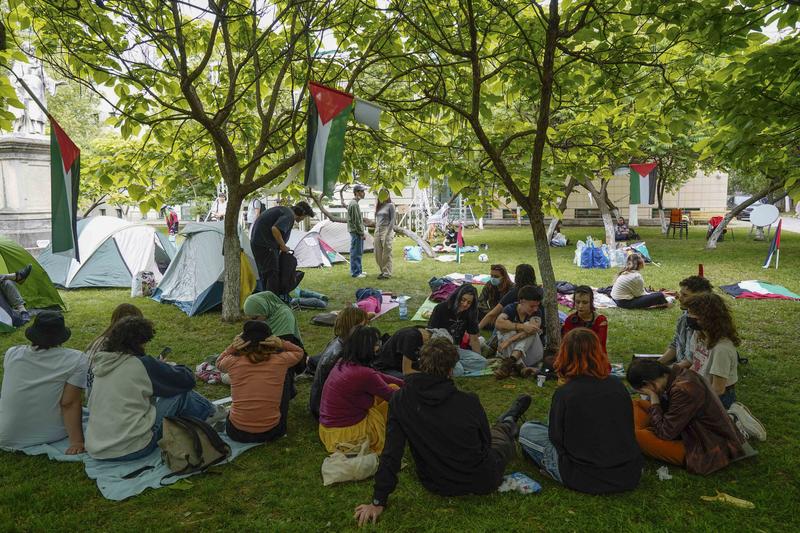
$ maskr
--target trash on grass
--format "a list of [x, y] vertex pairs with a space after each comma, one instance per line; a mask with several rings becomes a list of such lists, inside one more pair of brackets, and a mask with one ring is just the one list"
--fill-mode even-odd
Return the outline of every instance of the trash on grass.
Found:
[[755, 505], [751, 502], [746, 500], [734, 497], [728, 494], [717, 491], [716, 496], [702, 496], [699, 498], [703, 501], [724, 503], [744, 509], [754, 509]]

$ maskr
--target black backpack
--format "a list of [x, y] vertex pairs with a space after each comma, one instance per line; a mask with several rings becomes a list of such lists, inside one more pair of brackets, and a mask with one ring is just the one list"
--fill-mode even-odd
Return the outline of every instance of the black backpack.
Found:
[[277, 294], [288, 294], [298, 286], [304, 277], [304, 272], [297, 272], [297, 260], [292, 252], [287, 253], [280, 253], [278, 263], [279, 271], [278, 278]]

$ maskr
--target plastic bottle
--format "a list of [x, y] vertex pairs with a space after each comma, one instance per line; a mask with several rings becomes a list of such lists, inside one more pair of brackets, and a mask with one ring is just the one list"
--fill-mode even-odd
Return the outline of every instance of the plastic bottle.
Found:
[[401, 296], [398, 298], [399, 306], [399, 318], [402, 320], [408, 320], [408, 309], [407, 304], [408, 296]]

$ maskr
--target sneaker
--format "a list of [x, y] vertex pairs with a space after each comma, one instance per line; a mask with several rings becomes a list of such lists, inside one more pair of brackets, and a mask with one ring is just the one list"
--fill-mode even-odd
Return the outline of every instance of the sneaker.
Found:
[[18, 284], [24, 283], [30, 274], [32, 270], [32, 265], [28, 264], [23, 268], [16, 272], [16, 277], [15, 282]]
[[501, 423], [508, 421], [513, 421], [515, 424], [529, 408], [532, 402], [531, 396], [527, 394], [520, 394], [509, 408], [509, 409], [500, 416], [497, 421]]
[[386, 279], [384, 275], [385, 274], [379, 274], [377, 277], [377, 279]]
[[353, 277], [358, 278], [366, 278], [367, 276], [367, 274], [363, 272]]
[[738, 422], [744, 430], [743, 433], [751, 437], [755, 437], [760, 441], [765, 441], [767, 437], [766, 429], [760, 421], [754, 417], [747, 407], [738, 402], [734, 402], [729, 409], [728, 413], [734, 416]]
[[205, 421], [208, 425], [212, 427], [216, 432], [220, 433], [224, 431], [225, 427], [226, 421], [228, 414], [226, 407], [219, 405], [215, 405], [215, 411], [210, 415], [209, 415]]

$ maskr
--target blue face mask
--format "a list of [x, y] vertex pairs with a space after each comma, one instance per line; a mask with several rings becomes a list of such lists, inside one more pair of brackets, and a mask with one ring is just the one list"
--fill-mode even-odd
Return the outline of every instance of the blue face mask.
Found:
[[501, 278], [497, 278], [494, 277], [490, 278], [490, 283], [495, 286], [499, 286], [501, 283]]

